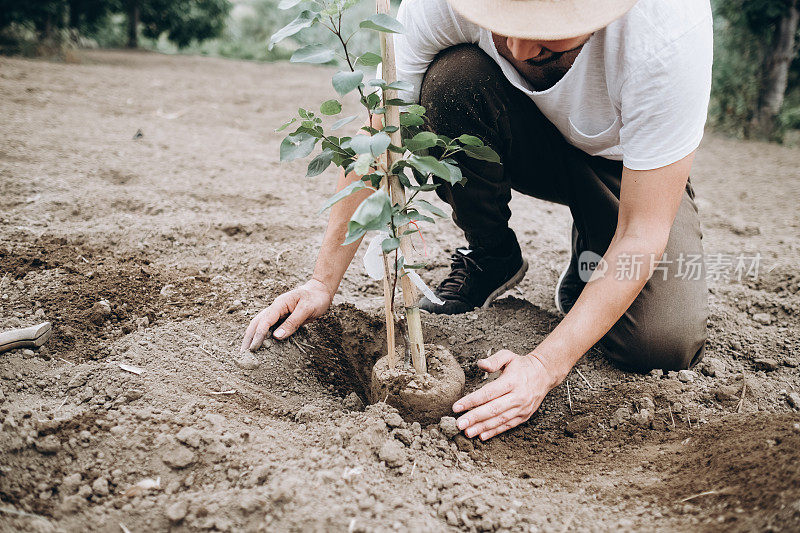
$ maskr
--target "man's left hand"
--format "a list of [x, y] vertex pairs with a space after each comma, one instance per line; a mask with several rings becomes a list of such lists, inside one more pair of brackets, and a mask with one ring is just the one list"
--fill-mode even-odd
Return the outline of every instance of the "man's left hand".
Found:
[[489, 357], [478, 361], [478, 367], [491, 374], [503, 369], [500, 377], [456, 402], [453, 407], [454, 413], [469, 411], [457, 419], [458, 427], [470, 438], [477, 436], [483, 441], [527, 421], [538, 408], [548, 392], [557, 385], [558, 381], [535, 355], [518, 355], [508, 350], [502, 350]]

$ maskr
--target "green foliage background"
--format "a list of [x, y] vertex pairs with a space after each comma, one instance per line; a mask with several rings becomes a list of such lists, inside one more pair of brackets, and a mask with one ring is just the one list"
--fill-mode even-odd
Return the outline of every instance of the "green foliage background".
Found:
[[[749, 125], [758, 102], [759, 83], [762, 76], [762, 65], [767, 44], [771, 37], [777, 19], [793, 0], [711, 0], [715, 16], [714, 27], [715, 48], [712, 93], [708, 124], [715, 129], [739, 137], [747, 137]], [[780, 141], [788, 130], [800, 128], [800, 63], [796, 49], [790, 72], [785, 101], [778, 119], [778, 128], [775, 139]]]

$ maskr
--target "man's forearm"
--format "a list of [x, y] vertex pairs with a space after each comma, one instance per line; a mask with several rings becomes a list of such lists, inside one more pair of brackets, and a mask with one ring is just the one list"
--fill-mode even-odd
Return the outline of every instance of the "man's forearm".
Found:
[[[327, 227], [316, 263], [313, 278], [323, 283], [330, 290], [331, 297], [335, 294], [342, 279], [357, 250], [361, 240], [342, 247], [346, 233], [348, 222], [359, 205], [374, 190], [366, 189], [353, 194], [337, 203], [332, 207]], [[337, 186], [337, 192], [360, 177], [353, 173], [346, 176], [341, 170]]]
[[[623, 237], [613, 240], [604, 257], [608, 267], [603, 277], [587, 284], [573, 307], [563, 320], [531, 354], [540, 359], [560, 383], [577, 361], [598, 341], [605, 335], [630, 306], [641, 291], [652, 273], [652, 264], [651, 257], [660, 257], [666, 246], [666, 239], [655, 239], [643, 240], [636, 237]], [[632, 274], [631, 279], [616, 274], [631, 265], [629, 261], [622, 263], [621, 258], [647, 258], [643, 262], [638, 276]]]

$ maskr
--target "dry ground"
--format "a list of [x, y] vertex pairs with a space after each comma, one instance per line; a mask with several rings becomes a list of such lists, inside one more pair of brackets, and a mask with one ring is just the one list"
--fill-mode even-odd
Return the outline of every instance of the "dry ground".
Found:
[[[343, 282], [335, 310], [289, 342], [275, 343], [257, 353], [261, 367], [245, 372], [232, 363], [245, 325], [273, 296], [309, 277], [325, 221], [316, 211], [332, 188], [333, 172], [308, 181], [302, 164], [280, 165], [276, 157], [281, 137], [272, 130], [297, 108], [332, 97], [326, 69], [123, 52], [86, 52], [72, 65], [0, 57], [0, 330], [51, 320], [56, 335], [39, 353], [18, 350], [0, 356], [0, 530], [51, 531], [281, 530], [372, 531], [395, 530], [797, 530], [800, 526], [800, 402], [800, 325], [800, 217], [800, 151], [706, 136], [693, 173], [709, 253], [762, 255], [757, 279], [713, 281], [708, 361], [690, 377], [625, 375], [591, 352], [563, 384], [552, 392], [531, 422], [485, 444], [447, 437], [437, 428], [405, 423], [385, 404], [363, 408], [363, 364], [381, 351], [380, 288], [355, 264]], [[552, 304], [552, 287], [567, 256], [568, 214], [565, 208], [515, 196], [512, 222], [532, 266], [523, 284], [489, 309], [454, 318], [426, 317], [427, 336], [456, 353], [473, 388], [482, 380], [473, 362], [491, 349], [529, 350], [559, 321]], [[425, 236], [432, 267], [422, 274], [431, 283], [445, 272], [448, 252], [463, 242], [452, 223], [447, 220]], [[91, 307], [104, 298], [111, 305], [111, 316], [92, 316]], [[119, 362], [143, 367], [141, 376], [120, 370]]]

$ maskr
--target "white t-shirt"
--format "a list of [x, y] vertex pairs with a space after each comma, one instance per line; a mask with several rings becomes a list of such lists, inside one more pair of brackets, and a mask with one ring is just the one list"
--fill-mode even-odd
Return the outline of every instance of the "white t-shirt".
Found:
[[412, 82], [415, 92], [401, 94], [406, 100], [418, 102], [421, 82], [430, 63], [438, 52], [456, 44], [475, 43], [497, 62], [508, 80], [531, 98], [542, 112], [558, 129], [569, 143], [589, 154], [622, 161], [631, 170], [646, 170], [659, 168], [680, 160], [697, 148], [703, 135], [710, 93], [713, 44], [710, 0], [640, 0], [628, 13], [592, 35], [583, 47], [569, 71], [552, 87], [543, 91], [531, 90], [530, 85], [496, 49], [490, 31], [463, 18], [450, 7], [447, 0], [403, 0], [397, 17], [407, 29], [403, 35], [395, 35], [396, 58], [398, 79]]

